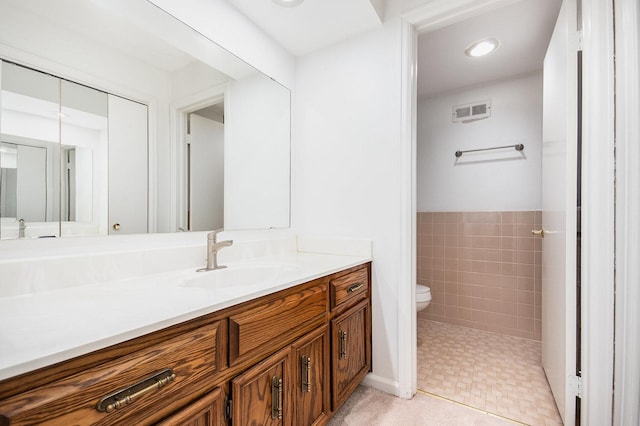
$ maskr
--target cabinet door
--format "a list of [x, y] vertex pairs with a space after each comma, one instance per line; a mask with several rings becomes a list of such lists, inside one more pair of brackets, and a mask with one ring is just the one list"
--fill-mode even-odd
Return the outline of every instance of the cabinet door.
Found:
[[368, 301], [363, 301], [331, 321], [332, 345], [332, 402], [334, 411], [342, 404], [359, 384], [370, 369], [371, 352], [370, 339], [370, 309]]
[[232, 380], [232, 393], [233, 407], [232, 422], [234, 426], [253, 425], [291, 425], [291, 401], [290, 394], [291, 348], [287, 347], [258, 364], [241, 375]]
[[305, 426], [323, 424], [327, 419], [327, 415], [330, 411], [329, 402], [329, 328], [325, 326], [294, 343], [292, 347], [294, 372], [293, 399], [295, 409], [294, 425], [299, 426]]
[[224, 415], [225, 394], [221, 388], [216, 388], [213, 391], [182, 409], [158, 424], [158, 426], [222, 426], [227, 424]]

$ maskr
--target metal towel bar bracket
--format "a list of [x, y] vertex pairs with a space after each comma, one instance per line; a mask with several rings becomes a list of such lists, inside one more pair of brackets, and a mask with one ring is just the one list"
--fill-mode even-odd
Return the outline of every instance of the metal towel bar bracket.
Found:
[[475, 152], [492, 150], [508, 148], [515, 148], [516, 151], [523, 151], [524, 149], [524, 144], [516, 144], [514, 145], [510, 145], [502, 146], [487, 148], [469, 150], [465, 150], [463, 151], [459, 150], [455, 152], [455, 156], [458, 158], [462, 156], [464, 153]]

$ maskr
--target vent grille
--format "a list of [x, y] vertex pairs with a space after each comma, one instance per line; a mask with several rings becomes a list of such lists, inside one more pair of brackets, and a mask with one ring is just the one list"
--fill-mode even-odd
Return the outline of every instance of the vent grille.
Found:
[[487, 105], [485, 104], [479, 104], [481, 105], [476, 105], [472, 107], [472, 115], [476, 116], [482, 114], [486, 114], [487, 112]]
[[491, 113], [491, 100], [487, 100], [454, 106], [452, 109], [452, 121], [466, 123], [471, 122], [490, 117]]
[[455, 116], [458, 118], [462, 118], [469, 117], [471, 114], [471, 108], [467, 106], [468, 107], [457, 108], [455, 111]]

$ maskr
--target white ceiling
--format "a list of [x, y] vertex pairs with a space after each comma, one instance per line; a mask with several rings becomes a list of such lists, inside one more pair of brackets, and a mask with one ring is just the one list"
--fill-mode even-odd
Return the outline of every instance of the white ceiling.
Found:
[[[542, 69], [543, 59], [562, 0], [523, 0], [514, 4], [419, 36], [418, 43], [418, 97], [423, 98], [447, 91], [510, 77]], [[476, 58], [467, 57], [463, 52], [474, 41], [490, 37], [497, 38], [501, 44], [499, 48], [488, 56]]]
[[[511, 5], [420, 35], [418, 45], [418, 97], [423, 98], [443, 92], [527, 73], [541, 69], [545, 53], [562, 0], [516, 0]], [[379, 0], [305, 0], [299, 7], [285, 8], [274, 4], [272, 0], [226, 0], [294, 56], [301, 56], [377, 27], [382, 23], [376, 10], [382, 9], [383, 2]], [[484, 58], [469, 58], [463, 52], [474, 41], [489, 37], [499, 38], [501, 45], [498, 50]], [[383, 0], [387, 4], [397, 0]]]
[[276, 5], [272, 0], [226, 0], [234, 7], [253, 22], [278, 43], [295, 56], [301, 56], [321, 48], [349, 38], [355, 35], [377, 27], [381, 24], [381, 19], [376, 10], [375, 3], [380, 11], [382, 2], [378, 0], [305, 0], [300, 6], [288, 8]]

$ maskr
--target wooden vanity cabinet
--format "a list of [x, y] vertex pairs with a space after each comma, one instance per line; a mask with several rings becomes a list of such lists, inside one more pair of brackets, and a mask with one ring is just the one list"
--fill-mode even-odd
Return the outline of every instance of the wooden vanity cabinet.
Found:
[[66, 424], [194, 426], [257, 425], [312, 426], [325, 424], [363, 379], [371, 367], [370, 264], [364, 264], [243, 303], [94, 352], [0, 382], [0, 426], [39, 424], [61, 425]]
[[370, 285], [370, 267], [355, 269], [342, 274], [336, 274], [330, 281], [331, 309], [331, 387], [331, 400], [333, 411], [337, 410], [351, 394], [371, 369], [371, 308]]
[[341, 406], [364, 378], [370, 369], [371, 352], [370, 335], [370, 304], [365, 300], [335, 318], [331, 322], [332, 344], [332, 405], [334, 410]]

